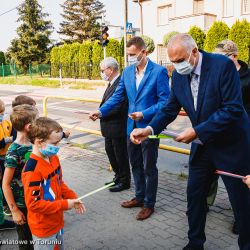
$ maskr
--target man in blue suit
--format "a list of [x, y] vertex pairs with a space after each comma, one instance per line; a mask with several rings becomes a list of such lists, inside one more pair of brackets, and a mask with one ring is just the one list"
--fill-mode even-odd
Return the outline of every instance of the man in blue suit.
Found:
[[[199, 138], [203, 145], [192, 143], [189, 167], [189, 174], [187, 190], [188, 212], [189, 232], [188, 230], [189, 244], [182, 249], [187, 250], [202, 250], [206, 239], [205, 234], [206, 210], [206, 198], [216, 169], [227, 171], [245, 176], [250, 173], [250, 163], [249, 159], [250, 145], [250, 140], [249, 121], [246, 112], [243, 107], [240, 86], [240, 82], [237, 70], [231, 60], [224, 56], [207, 53], [198, 50], [195, 42], [192, 37], [186, 34], [178, 34], [171, 39], [168, 45], [168, 52], [169, 58], [174, 64], [176, 70], [173, 75], [172, 89], [167, 103], [156, 115], [145, 129], [135, 129], [131, 134], [131, 140], [135, 143], [140, 143], [152, 133], [158, 134], [177, 117], [182, 106], [187, 113], [192, 123], [192, 128], [188, 128], [181, 133], [176, 139], [176, 141], [187, 143], [191, 143], [194, 139]], [[250, 250], [250, 192], [247, 187], [241, 180], [230, 177], [221, 176], [225, 184], [233, 209], [239, 213], [239, 245], [241, 250]]]
[[[145, 43], [141, 37], [133, 37], [127, 44], [127, 49], [128, 59], [130, 66], [124, 69], [119, 85], [110, 99], [97, 111], [90, 114], [90, 119], [95, 120], [100, 117], [106, 117], [127, 95], [128, 101], [128, 112], [127, 133], [128, 137], [134, 128], [145, 128], [149, 123], [159, 109], [164, 106], [167, 101], [169, 93], [168, 77], [167, 70], [163, 67], [154, 63], [146, 57], [146, 48]], [[137, 214], [136, 219], [141, 220], [147, 219], [154, 211], [158, 182], [158, 170], [156, 165], [157, 161], [158, 153], [159, 140], [146, 140], [140, 145], [135, 145], [128, 138], [128, 152], [135, 184], [135, 196], [132, 200], [126, 201], [121, 204], [124, 208], [142, 207], [142, 210]]]

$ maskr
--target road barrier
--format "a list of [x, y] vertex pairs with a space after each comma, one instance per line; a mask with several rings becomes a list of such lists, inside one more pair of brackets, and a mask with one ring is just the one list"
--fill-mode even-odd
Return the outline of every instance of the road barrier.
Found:
[[[95, 103], [99, 103], [102, 101], [99, 99], [92, 99], [82, 98], [72, 97], [54, 96], [45, 96], [43, 100], [43, 114], [44, 116], [48, 116], [47, 103], [49, 98], [54, 99], [69, 100], [73, 100], [85, 102]], [[101, 136], [101, 132], [97, 130], [95, 130], [79, 127], [81, 126], [77, 126], [61, 123], [60, 123], [62, 127], [73, 129], [83, 132], [93, 134], [100, 136]], [[160, 144], [159, 147], [161, 149], [178, 153], [188, 155], [190, 154], [190, 150], [162, 144]], [[186, 111], [182, 111], [178, 114], [182, 116], [186, 116], [188, 115], [184, 112]]]

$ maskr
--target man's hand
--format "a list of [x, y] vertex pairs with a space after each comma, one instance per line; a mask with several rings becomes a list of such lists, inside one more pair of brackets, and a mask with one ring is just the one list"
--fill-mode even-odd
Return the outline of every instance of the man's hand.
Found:
[[135, 129], [131, 132], [130, 136], [130, 140], [135, 144], [139, 144], [146, 139], [147, 139], [147, 138], [151, 133], [151, 132], [150, 128], [143, 128], [145, 129], [137, 128], [139, 129]]
[[177, 136], [175, 140], [178, 142], [180, 142], [187, 143], [187, 144], [191, 142], [198, 137], [197, 136], [197, 135], [194, 129], [192, 128], [187, 128], [189, 129], [185, 129], [181, 134], [180, 132], [179, 136]]
[[101, 114], [99, 110], [98, 110], [94, 112], [91, 112], [89, 115], [89, 119], [91, 119], [92, 121], [96, 121], [99, 117], [100, 119], [100, 114]]
[[135, 121], [139, 121], [139, 120], [143, 119], [143, 113], [141, 112], [134, 112], [128, 115], [131, 119]]
[[248, 187], [250, 190], [250, 175], [247, 175], [243, 180], [243, 181]]

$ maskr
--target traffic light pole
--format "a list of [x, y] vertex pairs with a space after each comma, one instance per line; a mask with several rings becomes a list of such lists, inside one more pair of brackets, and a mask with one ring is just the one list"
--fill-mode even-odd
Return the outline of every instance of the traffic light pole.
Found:
[[126, 68], [127, 64], [127, 50], [126, 46], [127, 42], [127, 29], [128, 13], [128, 0], [124, 0], [124, 65]]

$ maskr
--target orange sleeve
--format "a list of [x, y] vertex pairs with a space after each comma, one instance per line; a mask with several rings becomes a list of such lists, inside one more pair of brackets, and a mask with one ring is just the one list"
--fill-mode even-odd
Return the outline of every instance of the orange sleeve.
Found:
[[28, 210], [29, 210], [35, 213], [48, 214], [53, 214], [61, 210], [67, 210], [68, 208], [68, 204], [67, 200], [63, 200], [47, 201], [43, 200], [41, 194], [41, 177], [38, 173], [31, 171], [27, 171], [29, 172], [22, 172], [22, 179], [24, 190], [25, 202]]

